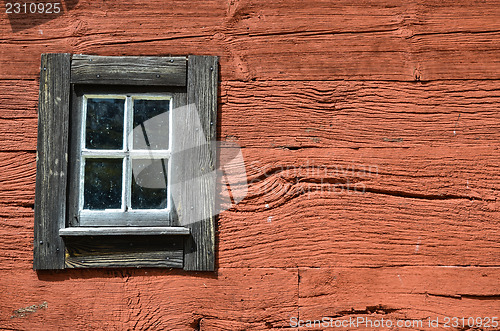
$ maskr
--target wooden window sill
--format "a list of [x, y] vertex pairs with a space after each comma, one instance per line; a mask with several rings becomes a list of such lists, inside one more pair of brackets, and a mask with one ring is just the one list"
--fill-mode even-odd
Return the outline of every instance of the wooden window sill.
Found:
[[73, 227], [69, 228], [59, 229], [59, 235], [63, 237], [78, 236], [111, 236], [115, 235], [120, 236], [130, 235], [131, 236], [146, 235], [150, 236], [159, 235], [190, 235], [190, 228], [182, 227]]

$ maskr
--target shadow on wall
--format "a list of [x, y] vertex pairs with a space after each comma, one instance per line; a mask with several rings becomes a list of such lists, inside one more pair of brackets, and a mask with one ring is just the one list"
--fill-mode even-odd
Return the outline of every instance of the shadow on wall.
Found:
[[124, 278], [141, 276], [146, 277], [153, 277], [173, 275], [191, 277], [213, 279], [218, 279], [218, 274], [213, 272], [199, 272], [185, 271], [181, 269], [163, 268], [136, 268], [130, 267], [128, 268], [101, 268], [79, 269], [51, 270], [40, 270], [36, 271], [38, 279], [41, 281], [52, 282], [58, 282], [73, 279], [113, 278]]
[[3, 0], [3, 5], [2, 12], [6, 13], [12, 30], [14, 33], [40, 25], [58, 17], [70, 11], [78, 4], [79, 0], [53, 0], [45, 2], [30, 2], [26, 0]]

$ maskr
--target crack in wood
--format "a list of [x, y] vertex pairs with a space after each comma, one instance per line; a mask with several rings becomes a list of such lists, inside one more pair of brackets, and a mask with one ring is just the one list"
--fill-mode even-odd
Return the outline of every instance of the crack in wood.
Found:
[[351, 308], [350, 310], [338, 311], [336, 315], [331, 318], [336, 318], [355, 315], [362, 315], [381, 314], [385, 315], [390, 314], [403, 309], [401, 308], [391, 308], [387, 306], [380, 304], [379, 305], [373, 306], [368, 306], [367, 305], [365, 309], [359, 309]]
[[500, 294], [491, 294], [493, 295], [487, 294], [475, 294], [477, 295], [471, 294], [448, 294], [428, 293], [421, 293], [419, 294], [424, 294], [429, 296], [446, 298], [450, 298], [460, 300], [464, 299], [479, 300], [491, 300], [495, 301], [500, 300]]

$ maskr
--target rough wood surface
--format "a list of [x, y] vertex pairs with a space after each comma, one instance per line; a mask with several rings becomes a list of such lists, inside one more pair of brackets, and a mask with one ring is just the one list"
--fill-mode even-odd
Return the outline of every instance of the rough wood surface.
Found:
[[274, 149], [271, 153], [264, 153], [262, 148], [244, 149], [249, 184], [247, 197], [237, 205], [222, 213], [219, 221], [221, 265], [244, 266], [265, 266], [272, 265], [277, 267], [306, 266], [455, 265], [499, 265], [500, 239], [498, 232], [500, 210], [499, 177], [488, 175], [494, 172], [499, 155], [494, 147], [477, 148], [363, 149], [306, 149], [295, 151]]
[[[210, 325], [217, 321], [226, 325], [239, 325], [238, 330], [245, 330], [246, 326], [256, 329], [266, 329], [268, 325], [276, 327], [286, 326], [290, 317], [297, 315], [298, 290], [297, 285], [297, 270], [268, 269], [228, 269], [220, 268], [218, 274], [146, 269], [142, 270], [126, 269], [104, 270], [68, 270], [63, 273], [41, 273], [37, 275], [31, 271], [5, 272], [1, 283], [10, 285], [0, 293], [0, 324], [6, 329], [38, 329], [53, 325], [63, 329], [144, 330], [197, 330], [206, 323]], [[46, 307], [22, 316], [19, 311], [26, 307], [41, 304], [47, 302]], [[43, 283], [50, 283], [50, 286], [39, 286]]]
[[221, 56], [221, 74], [224, 80], [276, 79], [281, 80], [352, 80], [367, 79], [407, 81], [445, 79], [500, 79], [500, 69], [498, 53], [500, 7], [497, 1], [448, 1], [437, 4], [432, 1], [398, 1], [390, 0], [355, 3], [345, 0], [333, 3], [328, 0], [316, 0], [311, 2], [272, 0], [207, 1], [192, 3], [178, 0], [166, 6], [159, 0], [122, 5], [118, 3], [97, 5], [90, 1], [79, 1], [78, 5], [62, 17], [37, 25], [33, 18], [18, 16], [3, 20], [1, 26], [0, 79], [35, 78], [38, 70], [38, 62], [34, 59], [44, 52], [65, 52], [104, 55], [128, 55], [211, 54]]
[[69, 137], [70, 70], [70, 54], [43, 54], [41, 60], [40, 83], [38, 121], [36, 182], [34, 208], [35, 215], [34, 244], [34, 257], [33, 268], [37, 270], [52, 269], [64, 269], [64, 244], [58, 232], [59, 229], [65, 227], [66, 215], [66, 188], [68, 175], [67, 168]]
[[500, 238], [498, 232], [499, 209], [497, 204], [477, 201], [461, 200], [431, 200], [393, 196], [389, 194], [367, 193], [363, 194], [311, 193], [311, 199], [292, 188], [292, 192], [299, 196], [282, 206], [266, 209], [264, 200], [259, 211], [229, 212], [221, 214], [219, 224], [219, 260], [221, 265], [228, 265], [236, 267], [257, 266], [293, 267], [298, 266], [323, 267], [346, 266], [350, 267], [371, 266], [416, 265], [499, 266]]
[[182, 268], [184, 258], [183, 243], [183, 239], [176, 237], [154, 236], [137, 236], [123, 235], [121, 236], [106, 236], [92, 237], [86, 236], [65, 238], [66, 250], [66, 257], [65, 262], [66, 268], [124, 268], [128, 267], [139, 268], [149, 267], [170, 268]]
[[215, 208], [216, 178], [215, 174], [216, 160], [216, 143], [218, 80], [218, 58], [213, 56], [188, 56], [187, 88], [187, 107], [182, 110], [176, 110], [172, 115], [174, 119], [173, 132], [184, 132], [178, 139], [175, 135], [172, 142], [173, 149], [171, 193], [175, 203], [180, 225], [190, 228], [191, 236], [185, 241], [184, 254], [184, 270], [207, 271], [215, 271]]
[[128, 57], [124, 56], [116, 57], [81, 55], [73, 55], [71, 65], [71, 82], [75, 84], [96, 84], [119, 85], [138, 85], [142, 86], [153, 85], [186, 86], [186, 57]]
[[[274, 150], [272, 154], [263, 154], [260, 148], [244, 150], [249, 182], [248, 195], [240, 204], [221, 214], [219, 221], [219, 263], [224, 266], [246, 267], [338, 266], [431, 265], [485, 265], [495, 266], [499, 264], [500, 238], [498, 232], [500, 210], [499, 199], [500, 184], [498, 176], [491, 176], [495, 171], [498, 158], [494, 148], [481, 148], [389, 149], [323, 149], [318, 154], [312, 148], [300, 151]], [[26, 176], [7, 186], [23, 187], [25, 191], [33, 190], [33, 176], [26, 171]], [[15, 205], [22, 206], [34, 193], [30, 193]], [[31, 154], [21, 153], [17, 158], [20, 162]], [[28, 216], [23, 222], [31, 223]]]
[[[466, 324], [464, 328], [444, 328], [444, 317], [486, 317], [486, 311], [497, 317], [500, 312], [499, 302], [500, 296], [500, 268], [487, 268], [405, 267], [407, 268], [357, 269], [313, 269], [307, 268], [299, 269], [299, 315], [301, 320], [315, 320], [327, 316], [340, 320], [362, 318], [374, 320], [382, 318], [392, 320], [423, 320], [423, 327], [411, 327], [406, 329], [415, 330], [450, 330], [471, 329]], [[439, 319], [439, 327], [429, 327], [428, 318], [432, 320]], [[349, 329], [371, 330], [384, 328], [373, 328], [363, 326]], [[483, 330], [499, 328], [490, 327]]]
[[489, 145], [496, 146], [500, 138], [500, 94], [499, 81], [458, 81], [421, 83], [365, 82], [281, 82], [249, 83], [231, 82], [223, 83], [221, 100], [224, 119], [221, 123], [221, 138], [233, 141], [245, 147], [389, 147], [438, 146]]
[[[437, 146], [472, 146], [496, 145], [500, 137], [500, 95], [499, 80], [487, 81], [456, 81], [421, 83], [371, 82], [225, 82], [221, 84], [220, 108], [224, 118], [220, 123], [220, 139], [232, 141], [244, 147], [388, 147]], [[0, 116], [1, 150], [36, 150], [36, 107], [36, 90], [31, 82], [9, 86], [11, 80], [4, 84], [11, 97], [4, 97], [10, 110]]]
[[[500, 316], [499, 178], [500, 106], [500, 1], [377, 0], [373, 1], [287, 0], [169, 1], [95, 2], [84, 0], [64, 2], [64, 14], [40, 18], [0, 13], [0, 307], [0, 328], [19, 330], [47, 329], [160, 330], [264, 330], [290, 327], [290, 318], [315, 319], [330, 315], [338, 320], [351, 317], [388, 318], [463, 317]], [[216, 251], [218, 268], [214, 274], [149, 269], [67, 270], [61, 273], [32, 272], [34, 183], [40, 53], [63, 52], [121, 56], [208, 54], [220, 57], [220, 80], [218, 138], [242, 145], [249, 184], [248, 195], [240, 204], [220, 214]]]

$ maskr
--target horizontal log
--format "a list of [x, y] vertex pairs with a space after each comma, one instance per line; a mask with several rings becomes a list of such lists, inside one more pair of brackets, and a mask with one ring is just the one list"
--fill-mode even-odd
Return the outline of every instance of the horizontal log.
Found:
[[[492, 328], [491, 317], [498, 315], [498, 308], [500, 301], [500, 268], [457, 268], [435, 267], [403, 267], [405, 268], [357, 269], [348, 268], [330, 269], [325, 268], [319, 269], [299, 268], [299, 303], [301, 320], [320, 320], [324, 317], [330, 317], [334, 320], [342, 321], [352, 319], [361, 323], [349, 329], [372, 330], [377, 329], [369, 324], [382, 319], [392, 321], [396, 327], [396, 320], [414, 320], [415, 325], [411, 325], [406, 329], [419, 330], [445, 330], [446, 317], [451, 326], [449, 318], [458, 317], [462, 323], [461, 318], [464, 317], [466, 323], [469, 317], [479, 318], [490, 317], [490, 328]], [[429, 327], [429, 320], [438, 321], [439, 326]], [[471, 327], [478, 327], [479, 321], [474, 321]], [[469, 327], [465, 323], [464, 330]]]
[[[67, 329], [166, 329], [195, 329], [209, 320], [233, 321], [233, 325], [244, 325], [261, 328], [269, 324], [278, 327], [287, 325], [290, 316], [297, 316], [298, 289], [297, 284], [297, 270], [265, 269], [218, 269], [218, 274], [146, 269], [140, 270], [130, 269], [67, 270], [63, 273], [35, 273], [29, 270], [20, 270], [15, 273], [4, 273], [0, 283], [8, 300], [1, 300], [0, 305], [2, 327], [16, 329], [62, 328]], [[24, 308], [37, 305], [30, 310]]]
[[[245, 199], [237, 206], [240, 211], [251, 211], [258, 210], [263, 198], [272, 206], [285, 203], [285, 194], [296, 185], [295, 190], [300, 191], [309, 187], [316, 192], [347, 189], [364, 192], [380, 193], [411, 197], [416, 199], [443, 200], [448, 199], [483, 200], [492, 203], [499, 197], [500, 183], [498, 176], [490, 176], [496, 171], [499, 152], [496, 147], [453, 147], [387, 148], [363, 148], [358, 150], [342, 148], [308, 148], [296, 150], [280, 149], [244, 148], [242, 152], [246, 175], [246, 180], [249, 184]], [[23, 206], [32, 207], [34, 198], [35, 164], [35, 152], [2, 152], [0, 156], [0, 199], [4, 205]], [[221, 169], [233, 173], [228, 160], [224, 159]]]
[[[496, 146], [500, 140], [500, 114], [497, 110], [500, 105], [500, 89], [497, 81], [463, 81], [435, 82], [422, 84], [386, 82], [258, 82], [244, 83], [231, 81], [222, 83], [219, 102], [221, 111], [220, 139], [232, 141], [244, 147], [280, 147], [289, 148], [312, 147], [391, 147], [436, 146]], [[32, 83], [11, 85], [9, 81], [4, 84], [9, 96], [8, 110], [2, 111], [0, 117], [0, 150], [36, 150], [36, 113], [37, 87]]]
[[34, 80], [0, 80], [0, 89], [2, 92], [0, 96], [0, 102], [1, 108], [0, 115], [0, 119], [12, 119], [18, 121], [29, 118], [36, 118], [37, 114], [39, 81]]
[[[343, 149], [265, 150], [259, 148], [243, 150], [249, 186], [243, 200], [237, 205], [221, 213], [219, 221], [219, 260], [221, 265], [234, 267], [351, 266], [424, 265], [497, 265], [500, 252], [498, 228], [500, 216], [499, 194], [500, 186], [498, 176], [491, 176], [497, 169], [498, 153], [494, 147], [450, 149], [446, 148]], [[30, 154], [5, 153], [6, 166], [15, 159], [20, 168], [5, 166], [2, 177], [7, 190], [0, 193], [7, 208], [25, 205], [29, 206], [34, 188], [32, 170], [34, 164], [29, 165]], [[29, 238], [20, 253], [24, 257], [31, 251]], [[24, 221], [27, 226], [32, 227], [32, 215], [20, 215]], [[9, 184], [10, 178], [18, 178], [16, 183]], [[226, 201], [221, 201], [223, 208], [229, 208]], [[24, 191], [24, 198], [15, 198]]]
[[[61, 39], [47, 44], [23, 43], [20, 50], [18, 43], [2, 45], [6, 50], [0, 58], [0, 66], [8, 68], [0, 75], [0, 79], [36, 79], [39, 75], [39, 64], [40, 54], [48, 52], [61, 52], [93, 54], [106, 56], [123, 54], [125, 49], [135, 48], [125, 54], [129, 56], [160, 56], [165, 54], [159, 50], [168, 49], [175, 54], [206, 54], [219, 56], [221, 60], [221, 80], [379, 80], [412, 81], [475, 79], [500, 79], [500, 73], [495, 46], [500, 37], [494, 33], [486, 37], [483, 42], [476, 45], [476, 36], [464, 36], [460, 38], [454, 38], [447, 34], [439, 38], [422, 37], [413, 46], [396, 31], [390, 32], [357, 33], [339, 34], [327, 32], [318, 36], [299, 32], [297, 37], [283, 36], [259, 36], [255, 37], [233, 36], [229, 33], [217, 35], [213, 39], [203, 36], [186, 37], [181, 35], [171, 40], [152, 41], [148, 38], [135, 38], [112, 36], [104, 37], [99, 34], [90, 36], [91, 41], [74, 46], [69, 46], [74, 38]], [[189, 39], [179, 47], [177, 39]], [[474, 60], [480, 57], [482, 62]]]
[[297, 266], [312, 267], [371, 267], [417, 265], [484, 266], [498, 266], [500, 253], [500, 237], [497, 230], [499, 225], [500, 209], [497, 203], [463, 200], [430, 200], [376, 193], [348, 193], [322, 192], [304, 193], [296, 186], [290, 186], [287, 191], [288, 198], [278, 207], [270, 208], [274, 202], [262, 198], [259, 211], [226, 211], [219, 216], [219, 263], [224, 266], [239, 267], [293, 267]]
[[53, 20], [38, 22], [28, 15], [10, 16], [0, 28], [0, 32], [3, 52], [0, 56], [0, 65], [3, 69], [0, 79], [35, 79], [38, 75], [40, 54], [50, 52], [69, 52], [75, 54], [124, 55], [208, 54], [221, 56], [221, 77], [225, 80], [352, 80], [367, 79], [408, 81], [446, 79], [500, 79], [497, 44], [500, 37], [498, 21], [499, 7], [496, 2], [478, 2], [461, 1], [436, 4], [429, 1], [409, 2], [379, 1], [368, 4], [356, 4], [347, 1], [335, 2], [320, 0], [306, 4], [299, 1], [248, 1], [224, 3], [209, 1], [187, 7], [185, 3], [178, 2], [164, 9], [159, 2], [126, 6], [111, 5], [97, 9], [83, 3], [71, 10], [71, 14]]
[[31, 270], [33, 267], [33, 254], [34, 212], [32, 208], [4, 205], [4, 199], [0, 199], [0, 221], [2, 225], [0, 229], [0, 270]]
[[245, 199], [237, 206], [240, 211], [252, 211], [260, 208], [263, 199], [271, 206], [286, 203], [285, 195], [290, 195], [290, 191], [300, 192], [304, 190], [309, 193], [328, 191], [338, 193], [342, 190], [352, 193], [376, 193], [417, 199], [438, 200], [455, 199], [488, 201], [493, 202], [500, 197], [500, 177], [489, 175], [496, 170], [499, 152], [496, 147], [418, 147], [406, 149], [396, 148], [372, 148], [360, 149], [324, 148], [320, 149], [312, 148], [295, 150], [279, 149], [247, 148], [242, 149], [248, 184], [248, 192]]
[[449, 82], [435, 82], [423, 84], [380, 82], [285, 82], [246, 83], [232, 82], [223, 83], [221, 100], [222, 104], [221, 139], [233, 141], [244, 147], [352, 147], [393, 147], [469, 145], [497, 145], [500, 140], [500, 114], [497, 110], [500, 105], [500, 89], [497, 81], [486, 82], [470, 81], [453, 81]]
[[434, 265], [498, 265], [500, 252], [498, 228], [500, 181], [492, 173], [498, 158], [496, 148], [481, 149], [427, 148], [402, 150], [397, 149], [321, 149], [321, 153], [313, 149], [290, 151], [251, 149], [243, 149], [249, 185], [244, 200], [231, 207], [227, 198], [222, 203], [222, 208], [228, 210], [221, 213], [219, 223], [220, 263], [235, 266], [341, 266]]

